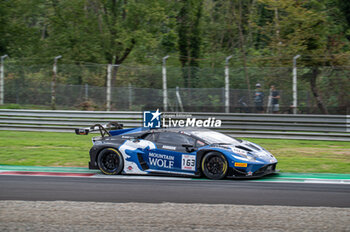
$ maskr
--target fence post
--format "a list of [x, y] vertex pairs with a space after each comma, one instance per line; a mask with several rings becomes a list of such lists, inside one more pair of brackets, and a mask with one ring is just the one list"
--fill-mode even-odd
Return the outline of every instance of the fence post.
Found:
[[4, 59], [9, 56], [7, 54], [2, 56], [1, 57], [0, 75], [0, 105], [3, 105], [4, 103]]
[[176, 86], [176, 95], [180, 108], [183, 113], [184, 111], [184, 110], [181, 97], [179, 92], [179, 88], [180, 87]]
[[61, 55], [54, 57], [53, 72], [51, 87], [51, 106], [52, 110], [55, 110], [56, 108], [56, 87], [57, 71], [57, 63], [58, 59], [62, 58], [62, 56]]
[[166, 67], [166, 59], [170, 57], [169, 56], [168, 54], [167, 56], [163, 57], [162, 62], [163, 60], [162, 65], [162, 72], [163, 88], [163, 105], [164, 111], [168, 111], [168, 99], [167, 84]]
[[297, 55], [293, 57], [293, 114], [297, 114], [297, 72], [296, 61], [300, 56], [301, 55]]
[[225, 63], [225, 112], [228, 113], [229, 113], [230, 105], [229, 96], [230, 98], [229, 87], [229, 61], [232, 57], [232, 55], [227, 57], [226, 56]]
[[130, 82], [128, 85], [128, 94], [129, 106], [129, 110], [131, 110], [132, 106], [132, 87]]
[[85, 87], [85, 101], [88, 101], [89, 98], [88, 93], [89, 86], [86, 82]]
[[106, 93], [106, 105], [107, 111], [110, 111], [111, 95], [111, 81], [112, 65], [110, 64], [108, 64], [107, 73], [107, 84], [106, 88], [107, 86]]

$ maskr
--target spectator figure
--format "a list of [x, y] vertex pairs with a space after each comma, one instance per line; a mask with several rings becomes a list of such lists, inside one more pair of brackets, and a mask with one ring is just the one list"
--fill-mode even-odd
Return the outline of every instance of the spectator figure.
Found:
[[271, 85], [270, 92], [271, 90], [271, 104], [272, 112], [276, 114], [277, 113], [279, 113], [279, 101], [280, 97], [279, 93], [276, 89], [274, 85]]
[[264, 111], [263, 102], [264, 98], [264, 94], [261, 88], [261, 86], [258, 82], [256, 85], [255, 95], [254, 98], [255, 108], [256, 106], [256, 111], [259, 113], [263, 113]]
[[248, 108], [248, 104], [244, 101], [244, 96], [242, 97], [238, 100], [238, 102], [240, 106], [239, 109], [241, 114], [242, 113], [250, 113], [251, 111], [249, 107]]

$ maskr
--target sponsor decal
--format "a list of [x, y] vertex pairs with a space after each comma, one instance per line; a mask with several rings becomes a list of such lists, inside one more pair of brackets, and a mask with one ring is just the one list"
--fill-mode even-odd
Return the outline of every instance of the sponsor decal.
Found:
[[251, 171], [250, 170], [247, 174], [248, 176], [252, 176], [253, 172]]
[[134, 168], [132, 166], [128, 166], [128, 170], [132, 170]]
[[231, 148], [233, 152], [239, 155], [246, 155], [249, 153], [247, 151], [234, 147]]
[[124, 139], [133, 139], [135, 137], [124, 135], [121, 137]]
[[164, 149], [172, 150], [176, 150], [176, 147], [172, 146], [164, 145], [161, 147]]
[[[154, 149], [156, 148], [155, 144], [149, 141], [145, 140], [140, 140], [139, 143], [134, 143], [133, 141], [127, 140], [118, 148], [124, 159], [124, 167], [123, 171], [124, 173], [145, 174], [146, 172], [142, 170], [141, 166], [139, 166], [139, 162], [138, 155], [137, 155], [140, 149], [144, 149], [148, 148], [150, 149]], [[129, 166], [133, 167], [131, 168], [133, 169], [128, 169]]]
[[239, 163], [237, 162], [233, 165], [236, 167], [247, 167], [247, 163]]
[[196, 171], [195, 170], [196, 156], [194, 155], [184, 155], [186, 154], [182, 155], [182, 165], [181, 169], [186, 170]]
[[174, 164], [174, 160], [175, 158], [176, 157], [172, 156], [150, 152], [149, 155], [149, 161], [150, 165], [159, 167], [164, 168], [169, 168], [169, 169], [173, 168]]

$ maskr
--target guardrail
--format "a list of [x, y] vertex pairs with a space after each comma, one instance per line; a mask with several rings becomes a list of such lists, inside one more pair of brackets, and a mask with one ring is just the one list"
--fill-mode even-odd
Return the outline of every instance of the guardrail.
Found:
[[[222, 127], [213, 129], [238, 137], [273, 138], [303, 139], [316, 140], [327, 140], [350, 141], [350, 116], [342, 115], [298, 115], [276, 114], [251, 114], [229, 113], [179, 113], [188, 115], [189, 114], [198, 119], [208, 119], [209, 117], [222, 120]], [[95, 123], [106, 123], [110, 121], [117, 121], [123, 124], [125, 128], [134, 127], [138, 127], [142, 125], [142, 112], [128, 111], [114, 111], [109, 112], [103, 111], [62, 111], [40, 110], [20, 110], [0, 109], [0, 130], [39, 131], [62, 132], [73, 132], [73, 129], [79, 127], [88, 127]], [[175, 114], [171, 112], [168, 114]]]

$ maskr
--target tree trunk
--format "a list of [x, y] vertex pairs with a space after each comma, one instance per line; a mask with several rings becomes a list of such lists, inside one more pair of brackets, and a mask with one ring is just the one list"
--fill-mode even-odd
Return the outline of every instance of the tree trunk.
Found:
[[329, 114], [329, 113], [326, 107], [323, 102], [318, 90], [316, 80], [317, 82], [317, 78], [320, 72], [320, 70], [316, 67], [317, 68], [313, 68], [312, 73], [310, 77], [310, 84], [311, 90], [316, 100], [317, 104], [318, 107], [323, 114]]
[[179, 40], [178, 38], [179, 56], [180, 54], [179, 59], [181, 64], [182, 70], [182, 74], [184, 83], [184, 87], [189, 87], [188, 72], [188, 65], [187, 65], [189, 58], [189, 51], [188, 47], [189, 47], [188, 41], [189, 31], [189, 24], [187, 4], [189, 4], [185, 1], [181, 1], [182, 6], [180, 10], [177, 18], [178, 28], [178, 34]]
[[245, 38], [243, 33], [242, 22], [242, 4], [241, 0], [239, 0], [238, 15], [238, 17], [235, 11], [235, 7], [234, 3], [232, 3], [233, 9], [233, 14], [235, 18], [235, 20], [237, 24], [239, 35], [239, 44], [242, 55], [243, 60], [244, 74], [246, 80], [247, 88], [250, 92], [250, 79], [247, 70], [247, 63], [245, 45]]
[[[250, 95], [250, 79], [249, 75], [247, 71], [247, 62], [245, 46], [245, 38], [243, 33], [242, 22], [242, 1], [240, 0], [239, 3], [239, 13], [238, 20], [236, 20], [239, 32], [240, 45], [240, 49], [242, 54], [243, 61], [244, 75], [246, 80], [247, 88]], [[247, 99], [249, 105], [250, 99]]]
[[122, 56], [121, 57], [117, 57], [117, 55], [114, 63], [115, 66], [113, 66], [112, 71], [112, 81], [111, 86], [114, 87], [115, 87], [116, 80], [117, 74], [119, 67], [128, 56], [134, 47], [134, 46], [136, 43], [137, 42], [133, 39], [132, 38], [130, 47], [126, 48]]
[[274, 10], [275, 12], [275, 31], [277, 43], [277, 52], [280, 60], [281, 56], [281, 50], [280, 48], [282, 44], [280, 37], [280, 31], [279, 16], [279, 12], [277, 7], [276, 6]]

